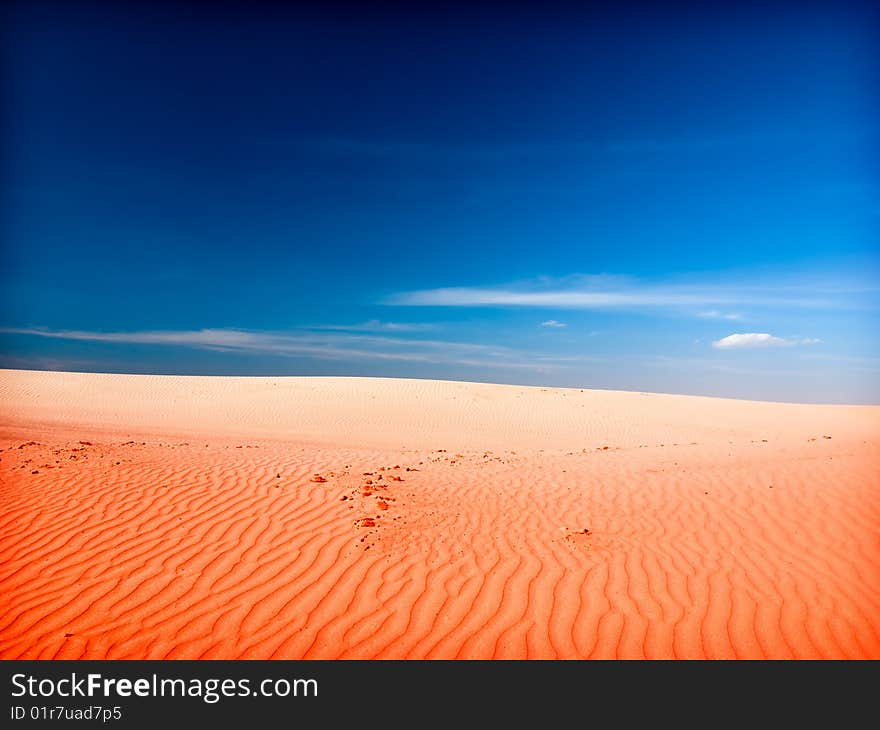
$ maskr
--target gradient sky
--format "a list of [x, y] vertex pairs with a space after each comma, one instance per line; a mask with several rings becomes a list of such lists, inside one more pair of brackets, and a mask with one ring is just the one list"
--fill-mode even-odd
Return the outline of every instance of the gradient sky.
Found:
[[868, 4], [780, 5], [759, 10], [590, 13], [561, 5], [539, 11], [320, 10], [257, 4], [154, 8], [147, 4], [8, 3], [3, 20], [2, 243], [0, 258], [0, 367], [142, 373], [403, 376], [687, 393], [790, 401], [880, 403], [880, 189], [878, 149], [878, 15]]

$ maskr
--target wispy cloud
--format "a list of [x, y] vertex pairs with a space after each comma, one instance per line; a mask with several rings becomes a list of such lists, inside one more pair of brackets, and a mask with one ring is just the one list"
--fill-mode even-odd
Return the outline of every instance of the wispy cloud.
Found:
[[777, 337], [767, 333], [734, 333], [714, 342], [712, 346], [717, 349], [737, 349], [783, 347], [818, 344], [821, 340], [814, 338], [793, 339]]
[[303, 332], [279, 333], [233, 329], [210, 329], [175, 331], [102, 332], [74, 330], [53, 330], [38, 328], [0, 328], [0, 333], [87, 342], [173, 346], [237, 352], [256, 352], [282, 356], [294, 356], [333, 359], [391, 360], [420, 363], [545, 371], [562, 367], [563, 359], [523, 352], [503, 346], [450, 341], [374, 335], [346, 332]]
[[697, 314], [698, 317], [706, 319], [716, 319], [734, 321], [740, 321], [743, 319], [742, 315], [737, 313], [723, 312], [712, 309], [714, 310], [702, 311]]
[[493, 287], [450, 287], [401, 292], [384, 298], [383, 304], [401, 306], [469, 307], [518, 307], [572, 309], [659, 309], [701, 310], [711, 317], [732, 319], [734, 315], [724, 314], [720, 308], [744, 305], [761, 306], [815, 308], [846, 307], [850, 302], [838, 292], [821, 292], [812, 287], [798, 287], [734, 285], [697, 286], [668, 284], [650, 285], [627, 281], [622, 282], [613, 277], [572, 277], [559, 283], [541, 281], [523, 286]]
[[336, 324], [328, 325], [317, 325], [305, 327], [303, 329], [318, 331], [363, 332], [387, 332], [391, 333], [400, 332], [422, 332], [435, 330], [439, 327], [435, 324], [425, 323], [413, 323], [383, 322], [375, 319], [361, 323], [346, 325], [340, 325]]
[[556, 320], [551, 319], [545, 321], [541, 323], [541, 327], [550, 328], [563, 328], [567, 327], [567, 324]]

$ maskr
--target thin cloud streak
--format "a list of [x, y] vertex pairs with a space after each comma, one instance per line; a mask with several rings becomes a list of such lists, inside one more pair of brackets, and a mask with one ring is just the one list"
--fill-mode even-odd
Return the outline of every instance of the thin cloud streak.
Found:
[[743, 319], [742, 315], [735, 313], [727, 313], [716, 310], [710, 310], [697, 313], [698, 317], [706, 319], [718, 319], [732, 321], [740, 321]]
[[303, 327], [303, 329], [317, 331], [362, 332], [422, 332], [435, 330], [438, 328], [436, 324], [420, 323], [383, 322], [378, 320], [371, 320], [361, 323], [349, 325], [316, 325]]
[[529, 290], [508, 288], [452, 287], [394, 293], [380, 303], [395, 306], [481, 307], [518, 307], [576, 309], [641, 309], [650, 308], [673, 309], [744, 305], [807, 308], [818, 308], [847, 306], [844, 300], [802, 295], [766, 289], [742, 287], [738, 289], [679, 287], [635, 287], [615, 289], [561, 289]]
[[276, 333], [229, 329], [209, 329], [181, 331], [96, 332], [75, 330], [60, 331], [36, 328], [0, 328], [1, 334], [34, 336], [73, 341], [190, 347], [215, 351], [259, 352], [282, 356], [301, 356], [328, 359], [356, 359], [389, 360], [435, 364], [547, 371], [564, 367], [562, 358], [558, 362], [551, 356], [528, 355], [506, 347], [446, 341], [411, 339], [339, 333]]

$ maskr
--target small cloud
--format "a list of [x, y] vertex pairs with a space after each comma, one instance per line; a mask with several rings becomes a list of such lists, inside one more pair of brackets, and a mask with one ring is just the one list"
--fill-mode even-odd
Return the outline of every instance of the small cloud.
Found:
[[714, 310], [702, 311], [697, 314], [698, 317], [708, 319], [719, 319], [733, 321], [741, 321], [743, 318], [741, 314], [735, 313], [723, 312], [712, 309]]
[[717, 349], [742, 349], [751, 348], [784, 347], [799, 345], [806, 345], [819, 344], [821, 340], [814, 338], [791, 339], [781, 338], [765, 333], [735, 333], [714, 342], [712, 346]]
[[729, 349], [775, 347], [782, 347], [792, 345], [792, 341], [770, 335], [766, 333], [735, 333], [714, 342], [711, 344], [717, 349]]
[[567, 324], [556, 320], [547, 320], [541, 323], [541, 327], [554, 328], [563, 328], [567, 327]]

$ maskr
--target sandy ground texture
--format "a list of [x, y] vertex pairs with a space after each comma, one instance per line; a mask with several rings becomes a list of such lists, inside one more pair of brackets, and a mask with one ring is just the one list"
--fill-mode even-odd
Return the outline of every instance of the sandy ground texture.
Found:
[[4, 371], [0, 380], [0, 658], [500, 658], [880, 658], [880, 407], [775, 404], [670, 395], [393, 379], [172, 377]]

